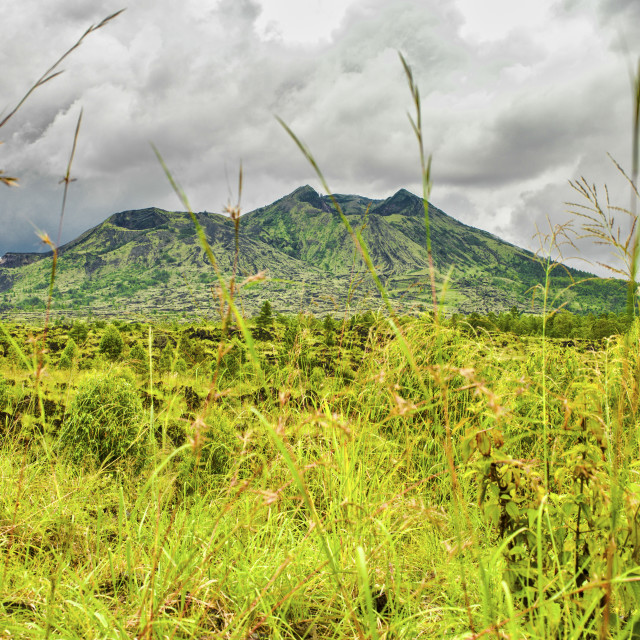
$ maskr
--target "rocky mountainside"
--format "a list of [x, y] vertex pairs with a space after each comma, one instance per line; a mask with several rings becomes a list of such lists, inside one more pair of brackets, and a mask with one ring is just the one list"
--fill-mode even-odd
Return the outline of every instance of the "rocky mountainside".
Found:
[[[237, 282], [263, 271], [268, 279], [241, 287], [238, 299], [248, 313], [253, 314], [264, 300], [269, 299], [277, 312], [290, 313], [306, 310], [319, 314], [342, 314], [348, 305], [351, 310], [380, 307], [380, 297], [330, 198], [305, 185], [270, 205], [241, 216], [237, 241], [233, 222], [223, 215], [205, 212], [195, 214], [214, 253], [219, 270], [227, 279], [236, 267]], [[149, 209], [119, 212], [60, 248], [53, 307], [59, 313], [108, 315], [165, 313], [191, 315], [215, 315], [219, 303], [215, 294], [216, 275], [198, 240], [192, 220], [188, 213]], [[430, 204], [431, 235], [437, 283], [448, 312], [499, 311], [514, 307], [532, 309], [532, 287], [543, 281], [544, 270], [532, 253], [463, 224]], [[353, 227], [361, 230], [373, 262], [395, 306], [406, 312], [431, 306], [423, 204], [421, 198], [403, 189], [386, 200], [373, 200], [354, 195], [334, 196]], [[51, 273], [52, 255], [8, 253], [0, 259], [0, 313], [6, 315], [44, 309]], [[563, 293], [569, 310], [594, 313], [624, 309], [625, 287], [617, 280], [593, 279]], [[570, 269], [568, 273], [556, 269], [556, 291], [590, 274]]]

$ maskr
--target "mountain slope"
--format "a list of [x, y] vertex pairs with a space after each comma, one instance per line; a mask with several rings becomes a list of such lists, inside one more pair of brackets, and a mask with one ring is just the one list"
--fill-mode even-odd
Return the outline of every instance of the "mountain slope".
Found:
[[[233, 221], [219, 214], [204, 212], [195, 214], [214, 253], [219, 271], [228, 278], [235, 268], [237, 281], [260, 272], [267, 272], [269, 281], [240, 288], [239, 300], [248, 313], [254, 313], [265, 298], [270, 300], [277, 311], [290, 312], [309, 309], [316, 313], [341, 313], [349, 299], [351, 306], [378, 307], [382, 301], [330, 197], [322, 196], [307, 185], [269, 205], [241, 216], [237, 241]], [[217, 308], [215, 273], [200, 244], [188, 213], [149, 209], [119, 212], [60, 248], [54, 307], [61, 312], [106, 314], [129, 312], [144, 315], [155, 312], [208, 314]], [[530, 289], [543, 280], [543, 269], [532, 253], [461, 223], [430, 204], [429, 209], [433, 255], [438, 289], [447, 288], [446, 301], [448, 311], [498, 311], [513, 307], [531, 308]], [[334, 195], [353, 228], [361, 232], [376, 269], [396, 306], [405, 310], [431, 305], [423, 200], [403, 189], [385, 200], [371, 200], [355, 195]], [[51, 273], [52, 254], [13, 254], [0, 257], [0, 312], [7, 313], [43, 308]], [[598, 279], [564, 294], [570, 310], [595, 312], [623, 309], [625, 296], [621, 282]], [[589, 275], [570, 269], [569, 274], [555, 280], [558, 288]]]

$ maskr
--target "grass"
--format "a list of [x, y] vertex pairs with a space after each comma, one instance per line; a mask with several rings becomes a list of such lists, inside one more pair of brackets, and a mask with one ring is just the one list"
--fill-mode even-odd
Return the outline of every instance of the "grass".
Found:
[[[201, 244], [213, 267], [218, 324], [136, 323], [51, 324], [46, 312], [43, 326], [2, 323], [0, 332], [0, 632], [15, 638], [484, 638], [631, 638], [640, 618], [640, 433], [640, 322], [636, 316], [635, 277], [636, 236], [613, 247], [630, 255], [631, 307], [625, 332], [584, 348], [550, 338], [547, 325], [563, 305], [548, 295], [556, 264], [544, 259], [542, 336], [524, 338], [441, 317], [428, 232], [433, 311], [416, 317], [399, 315], [376, 271], [361, 229], [352, 227], [337, 198], [333, 202], [386, 305], [385, 313], [345, 314], [341, 321], [320, 321], [307, 314], [275, 320], [266, 306], [258, 319], [246, 318], [236, 300], [242, 283], [223, 275], [195, 215], [191, 214]], [[425, 199], [429, 192], [430, 166], [422, 140], [419, 91], [403, 58], [417, 115], [411, 121], [418, 140]], [[612, 227], [596, 206], [584, 232], [605, 237]], [[119, 385], [89, 418], [97, 382]], [[309, 149], [284, 125], [330, 193]], [[124, 405], [135, 407], [136, 425], [118, 423]], [[240, 206], [229, 206], [239, 252]], [[164, 163], [165, 172], [189, 212], [189, 202]], [[45, 309], [49, 309], [56, 279], [53, 269]], [[630, 182], [636, 196], [637, 158]], [[107, 438], [119, 443], [105, 452]]]
[[[56, 407], [43, 419], [32, 395], [29, 368], [10, 354], [1, 360], [8, 391], [0, 456], [3, 564], [0, 585], [0, 625], [15, 637], [311, 637], [482, 637], [506, 629], [512, 637], [595, 637], [600, 634], [605, 576], [603, 564], [610, 534], [616, 541], [610, 616], [621, 629], [635, 610], [637, 450], [636, 413], [627, 415], [619, 465], [627, 475], [616, 526], [606, 523], [612, 479], [605, 418], [615, 406], [611, 389], [621, 384], [622, 338], [609, 341], [600, 351], [580, 352], [550, 339], [529, 341], [488, 334], [481, 337], [422, 318], [397, 319], [415, 354], [415, 368], [407, 365], [403, 348], [382, 317], [369, 326], [344, 327], [341, 346], [325, 347], [322, 323], [301, 317], [291, 346], [290, 328], [276, 323], [255, 346], [266, 379], [255, 376], [250, 362], [229, 370], [221, 357], [218, 386], [212, 390], [210, 375], [194, 376], [195, 362], [185, 374], [157, 371], [161, 340], [150, 349], [154, 370], [151, 409], [148, 374], [131, 372], [148, 414], [141, 427], [152, 448], [145, 468], [137, 473], [114, 462], [98, 469], [59, 452], [57, 445], [78, 387], [97, 370], [114, 367], [98, 353], [105, 327], [92, 327], [71, 369], [56, 368], [69, 327], [52, 327], [49, 339], [61, 348], [50, 353], [40, 391], [44, 406]], [[127, 346], [118, 367], [127, 366], [127, 350], [142, 342], [150, 327], [120, 326]], [[541, 440], [544, 394], [539, 374], [545, 364], [549, 439]], [[151, 326], [152, 335], [179, 340], [186, 328]], [[204, 342], [203, 362], [210, 366], [218, 360], [216, 340]], [[29, 329], [21, 324], [11, 329], [16, 345], [27, 349]], [[546, 448], [553, 480], [551, 490], [544, 490]], [[591, 562], [583, 575], [583, 543], [589, 545]], [[351, 375], [345, 379], [339, 361], [348, 359]], [[457, 470], [457, 488], [451, 483], [451, 462]], [[206, 327], [213, 336], [222, 327]]]

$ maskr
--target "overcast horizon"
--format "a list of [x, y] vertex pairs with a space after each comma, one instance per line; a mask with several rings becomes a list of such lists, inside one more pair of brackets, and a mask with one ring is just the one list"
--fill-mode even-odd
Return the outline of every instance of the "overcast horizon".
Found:
[[[546, 215], [556, 224], [569, 219], [565, 202], [578, 199], [567, 182], [583, 176], [603, 188], [607, 182], [615, 205], [628, 206], [629, 191], [606, 153], [630, 171], [632, 107], [630, 74], [640, 52], [631, 47], [640, 40], [640, 3], [633, 0], [540, 0], [515, 3], [504, 0], [453, 0], [447, 4], [434, 0], [188, 0], [178, 12], [168, 0], [137, 0], [110, 24], [90, 36], [61, 66], [65, 73], [40, 88], [0, 133], [0, 169], [20, 179], [20, 188], [2, 188], [0, 252], [44, 250], [34, 231], [38, 229], [57, 237], [64, 174], [80, 109], [84, 109], [61, 240], [66, 242], [118, 211], [156, 206], [170, 210], [182, 209], [150, 147], [153, 142], [188, 195], [194, 210], [220, 211], [235, 198], [239, 163], [244, 169], [243, 212], [266, 205], [307, 183], [322, 193], [312, 169], [274, 117], [280, 116], [312, 150], [333, 191], [383, 199], [403, 188], [421, 194], [417, 144], [406, 115], [413, 107], [398, 52], [402, 52], [411, 66], [422, 96], [426, 152], [434, 155], [432, 203], [453, 217], [535, 251], [536, 224], [544, 228]], [[117, 1], [53, 0], [44, 7], [36, 0], [23, 0], [0, 23], [3, 41], [0, 110], [6, 115], [34, 80], [91, 25], [123, 7]], [[607, 249], [580, 245], [589, 258], [610, 262]], [[576, 267], [604, 273], [581, 262]]]

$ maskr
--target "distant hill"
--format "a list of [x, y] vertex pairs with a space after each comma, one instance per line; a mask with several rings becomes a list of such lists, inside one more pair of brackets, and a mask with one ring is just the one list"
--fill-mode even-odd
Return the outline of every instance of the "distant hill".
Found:
[[[216, 279], [188, 213], [151, 208], [117, 213], [60, 248], [53, 309], [59, 312], [107, 315], [166, 313], [192, 315], [215, 315], [218, 303], [215, 293]], [[291, 314], [305, 309], [317, 314], [342, 314], [348, 304], [352, 310], [378, 308], [381, 304], [378, 292], [329, 197], [320, 195], [309, 186], [303, 186], [272, 204], [241, 216], [238, 240], [237, 281], [265, 270], [268, 280], [242, 287], [238, 299], [247, 313], [254, 314], [265, 299], [270, 300], [275, 311]], [[533, 254], [493, 235], [461, 223], [434, 206], [429, 207], [434, 264], [440, 293], [446, 285], [445, 302], [447, 312], [498, 312], [515, 306], [523, 310], [541, 310], [537, 302], [532, 308], [532, 288], [543, 281], [544, 270]], [[394, 305], [406, 313], [431, 306], [422, 199], [403, 188], [385, 201], [353, 195], [335, 195], [352, 226], [361, 229], [372, 259]], [[5, 316], [44, 308], [51, 272], [52, 254], [6, 253], [0, 260], [0, 312]], [[597, 278], [575, 269], [554, 270], [555, 292], [577, 280], [590, 279], [560, 295], [568, 310], [581, 313], [624, 310], [625, 285], [617, 280]], [[203, 212], [195, 214], [210, 244], [221, 272], [230, 277], [236, 254], [236, 240], [233, 222], [221, 214]]]

